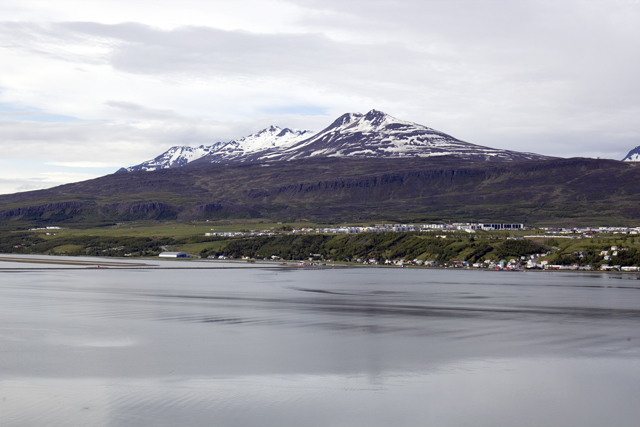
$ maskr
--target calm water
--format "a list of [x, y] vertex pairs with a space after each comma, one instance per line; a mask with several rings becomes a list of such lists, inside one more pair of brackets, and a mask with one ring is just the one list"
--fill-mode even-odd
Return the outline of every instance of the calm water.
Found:
[[637, 426], [640, 422], [640, 282], [632, 275], [491, 272], [366, 268], [314, 270], [263, 269], [175, 270], [61, 269], [32, 271], [24, 267], [43, 265], [0, 263], [0, 382], [0, 426], [14, 426], [306, 426]]

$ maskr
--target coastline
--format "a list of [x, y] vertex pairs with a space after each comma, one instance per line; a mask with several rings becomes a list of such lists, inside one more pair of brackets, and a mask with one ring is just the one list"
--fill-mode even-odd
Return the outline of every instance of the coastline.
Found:
[[[299, 265], [296, 261], [278, 262], [265, 261], [245, 264], [240, 261], [197, 260], [193, 259], [183, 260], [164, 260], [146, 259], [142, 262], [125, 259], [114, 261], [97, 258], [95, 260], [79, 259], [69, 256], [62, 257], [49, 255], [22, 256], [14, 256], [10, 254], [0, 254], [0, 271], [43, 270], [78, 270], [82, 269], [103, 270], [170, 270], [174, 269], [185, 270], [212, 270], [253, 269], [257, 268], [274, 269], [319, 270], [341, 268], [401, 268], [427, 270], [444, 270], [512, 273], [559, 273], [598, 274], [612, 274], [630, 276], [635, 275], [640, 281], [640, 272], [634, 271], [571, 270], [539, 269], [499, 270], [478, 268], [423, 267], [408, 265], [404, 266], [348, 264], [308, 265]], [[3, 267], [2, 262], [26, 264], [38, 264], [43, 266]], [[156, 262], [171, 263], [177, 265], [161, 265]], [[50, 268], [45, 265], [55, 265]]]

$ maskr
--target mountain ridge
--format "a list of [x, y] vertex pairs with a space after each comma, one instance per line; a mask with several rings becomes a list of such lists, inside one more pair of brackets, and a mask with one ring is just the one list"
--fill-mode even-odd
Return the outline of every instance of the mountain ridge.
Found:
[[210, 163], [222, 163], [235, 160], [238, 156], [245, 155], [247, 151], [264, 150], [280, 145], [292, 144], [302, 137], [311, 135], [311, 130], [294, 130], [273, 125], [254, 134], [227, 142], [217, 142], [209, 146], [201, 145], [197, 147], [181, 146], [174, 146], [155, 158], [130, 167], [122, 168], [117, 172], [152, 171], [156, 170], [183, 166], [211, 154], [216, 155]]
[[525, 153], [482, 146], [462, 141], [449, 135], [426, 126], [398, 119], [378, 110], [374, 109], [365, 114], [355, 113], [346, 113], [334, 120], [329, 126], [317, 133], [307, 130], [298, 130], [272, 126], [251, 135], [227, 142], [218, 142], [210, 146], [188, 147], [175, 146], [153, 159], [127, 168], [122, 168], [119, 172], [147, 171], [184, 166], [191, 163], [231, 163], [268, 162], [318, 157], [352, 157], [369, 158], [422, 157], [455, 156], [465, 160], [502, 161], [553, 159], [553, 157], [532, 153]]
[[470, 144], [428, 127], [397, 119], [374, 109], [366, 114], [346, 113], [316, 134], [273, 126], [244, 138], [211, 147], [201, 146], [187, 151], [178, 147], [157, 159], [158, 170], [141, 169], [47, 189], [0, 196], [0, 224], [105, 223], [111, 221], [220, 219], [228, 218], [313, 219], [331, 222], [396, 219], [400, 221], [451, 219], [480, 222], [505, 221], [559, 225], [588, 224], [636, 223], [640, 218], [640, 186], [640, 163], [601, 159], [573, 158], [565, 159], [496, 149]]
[[450, 155], [436, 158], [377, 158], [325, 157], [266, 163], [202, 164], [144, 172], [113, 174], [87, 181], [41, 190], [0, 196], [0, 223], [7, 225], [28, 223], [49, 224], [97, 223], [146, 220], [173, 220], [265, 218], [282, 221], [309, 218], [332, 223], [348, 221], [381, 220], [413, 221], [446, 219], [480, 222], [508, 221], [530, 224], [579, 225], [637, 224], [640, 215], [639, 196], [640, 165], [612, 160], [580, 158], [505, 162], [465, 161]]
[[310, 157], [426, 157], [453, 156], [466, 160], [503, 161], [551, 159], [553, 157], [530, 153], [524, 153], [481, 146], [459, 140], [449, 135], [426, 126], [398, 119], [378, 110], [374, 109], [363, 115], [358, 113], [348, 113], [338, 118], [328, 127], [307, 139], [287, 149], [278, 160], [289, 160]]

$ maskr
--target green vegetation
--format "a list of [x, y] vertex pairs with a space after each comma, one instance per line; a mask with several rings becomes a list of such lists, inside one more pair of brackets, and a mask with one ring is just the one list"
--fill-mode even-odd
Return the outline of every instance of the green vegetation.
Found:
[[320, 234], [298, 235], [291, 235], [237, 239], [228, 242], [224, 247], [201, 252], [203, 256], [211, 255], [215, 256], [268, 258], [274, 255], [284, 259], [305, 259], [310, 258], [347, 261], [375, 259], [380, 262], [397, 259], [435, 261], [440, 264], [447, 264], [454, 260], [466, 261], [471, 263], [488, 259], [512, 257], [546, 252], [546, 247], [527, 241], [504, 240], [507, 236], [496, 237], [496, 233], [485, 233], [482, 239], [477, 239], [466, 234], [452, 234], [444, 239], [433, 233], [418, 233], [414, 232], [398, 233], [372, 233], [325, 235]]
[[530, 240], [508, 240], [496, 247], [495, 254], [495, 258], [501, 259], [511, 257], [518, 257], [525, 256], [537, 253], [544, 253], [547, 249], [545, 246], [535, 243]]
[[[380, 262], [397, 259], [431, 261], [444, 265], [457, 261], [465, 261], [469, 264], [486, 260], [518, 259], [534, 254], [542, 254], [538, 261], [547, 260], [549, 264], [568, 265], [591, 265], [594, 269], [604, 264], [626, 266], [640, 266], [640, 238], [628, 235], [601, 234], [593, 238], [571, 239], [536, 237], [523, 239], [523, 235], [535, 233], [530, 231], [510, 232], [447, 233], [445, 239], [441, 233], [426, 232], [338, 234], [292, 233], [286, 231], [295, 227], [316, 225], [308, 223], [270, 223], [253, 219], [242, 221], [179, 222], [142, 222], [117, 224], [101, 227], [90, 225], [82, 228], [28, 231], [12, 229], [0, 229], [0, 252], [4, 253], [133, 257], [155, 256], [166, 250], [183, 251], [201, 257], [266, 258], [276, 257], [288, 260], [326, 260], [354, 262], [374, 259]], [[205, 236], [204, 232], [250, 230], [280, 231], [276, 236], [238, 237]]]
[[[173, 223], [152, 223], [144, 224], [112, 225], [107, 227], [25, 231], [26, 230], [8, 231], [0, 231], [0, 253], [41, 254], [60, 255], [119, 256], [156, 256], [161, 252], [168, 250], [183, 250], [194, 248], [188, 252], [195, 253], [207, 249], [219, 247], [223, 239], [219, 237], [208, 237], [203, 235], [204, 226], [200, 225]], [[212, 227], [206, 227], [207, 232]]]

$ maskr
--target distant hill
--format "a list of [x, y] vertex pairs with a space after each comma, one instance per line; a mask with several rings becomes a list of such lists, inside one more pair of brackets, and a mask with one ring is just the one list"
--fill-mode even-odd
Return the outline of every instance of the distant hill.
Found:
[[400, 120], [377, 110], [372, 110], [366, 114], [352, 113], [344, 114], [323, 130], [317, 133], [272, 126], [252, 135], [228, 142], [217, 142], [209, 146], [202, 145], [198, 147], [179, 146], [173, 147], [155, 158], [134, 166], [123, 168], [119, 172], [149, 171], [183, 166], [189, 163], [232, 163], [271, 162], [283, 160], [329, 157], [380, 158], [453, 156], [465, 160], [502, 161], [533, 160], [550, 159], [551, 157], [530, 153], [524, 153], [481, 146], [461, 141], [451, 136], [422, 125]]
[[212, 164], [205, 162], [148, 172], [121, 173], [49, 189], [0, 196], [0, 222], [17, 224], [25, 221], [51, 224], [110, 221], [178, 219], [263, 218], [288, 220], [308, 219], [332, 222], [387, 219], [403, 221], [442, 220], [504, 221], [537, 224], [577, 225], [638, 224], [640, 220], [640, 164], [612, 160], [583, 158], [497, 162], [463, 160], [454, 156], [391, 158], [321, 157], [257, 163]]

